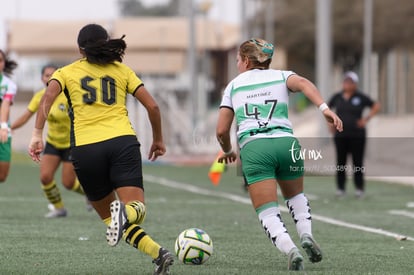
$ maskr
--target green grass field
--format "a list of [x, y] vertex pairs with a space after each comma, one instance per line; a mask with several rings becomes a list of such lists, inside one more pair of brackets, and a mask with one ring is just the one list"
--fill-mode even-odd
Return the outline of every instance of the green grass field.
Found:
[[[213, 239], [214, 253], [207, 263], [201, 266], [188, 266], [176, 262], [171, 269], [173, 274], [287, 274], [287, 258], [274, 247], [266, 237], [248, 200], [247, 194], [241, 189], [241, 178], [237, 176], [236, 169], [231, 167], [225, 174], [219, 187], [209, 184], [207, 176], [208, 167], [176, 167], [168, 165], [145, 165], [144, 170], [148, 216], [143, 226], [153, 238], [172, 251], [175, 239], [182, 230], [191, 227], [203, 228]], [[94, 212], [86, 212], [84, 198], [65, 190], [60, 185], [64, 201], [70, 215], [66, 218], [47, 220], [42, 217], [47, 211], [47, 203], [41, 191], [38, 179], [38, 167], [25, 156], [15, 154], [8, 181], [0, 186], [0, 274], [152, 274], [153, 266], [151, 259], [122, 242], [115, 248], [108, 247], [105, 240], [105, 226]], [[399, 210], [414, 215], [414, 210], [406, 204], [414, 202], [414, 187], [376, 182], [367, 182], [367, 197], [361, 201], [354, 198], [352, 185], [348, 183], [351, 195], [341, 200], [334, 200], [334, 179], [330, 177], [306, 177], [306, 191], [311, 199], [312, 212], [315, 216], [313, 227], [315, 236], [324, 251], [324, 260], [314, 265], [305, 260], [305, 272], [296, 272], [300, 274], [411, 274], [414, 254], [414, 222], [413, 218], [390, 214], [389, 210]], [[349, 224], [388, 231], [411, 237], [405, 241], [399, 241], [394, 237], [343, 227]], [[296, 243], [298, 238], [289, 214], [284, 212], [282, 216]], [[332, 224], [321, 220], [328, 218], [341, 221], [347, 224]]]

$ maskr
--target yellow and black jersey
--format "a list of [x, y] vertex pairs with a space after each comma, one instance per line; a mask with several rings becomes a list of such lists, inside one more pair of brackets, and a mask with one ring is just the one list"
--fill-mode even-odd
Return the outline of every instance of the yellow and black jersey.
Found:
[[[68, 113], [68, 102], [64, 94], [62, 92], [56, 99], [52, 105], [49, 114], [47, 118], [48, 126], [47, 138], [47, 142], [59, 149], [66, 149], [70, 147], [70, 129], [71, 125], [70, 120]], [[28, 110], [33, 113], [37, 112], [39, 108], [40, 101], [45, 92], [45, 89], [42, 89], [34, 95], [27, 107]]]
[[103, 65], [91, 64], [84, 58], [57, 70], [50, 78], [58, 81], [68, 100], [69, 105], [71, 109], [70, 116], [72, 123], [71, 142], [73, 146], [77, 146], [94, 143], [125, 135], [136, 135], [136, 134], [129, 120], [126, 105], [126, 97], [128, 93], [133, 94], [139, 86], [144, 84], [129, 67], [119, 62]]

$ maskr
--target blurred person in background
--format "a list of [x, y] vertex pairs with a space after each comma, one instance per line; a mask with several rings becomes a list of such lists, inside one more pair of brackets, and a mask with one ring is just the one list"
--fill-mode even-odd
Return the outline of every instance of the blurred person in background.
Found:
[[[72, 158], [76, 173], [88, 198], [103, 222], [107, 225], [106, 238], [108, 245], [116, 246], [122, 238], [130, 245], [151, 257], [155, 266], [154, 274], [169, 274], [169, 269], [174, 260], [173, 255], [150, 237], [141, 226], [146, 214], [140, 146], [128, 116], [126, 105], [126, 98], [129, 94], [135, 97], [146, 109], [151, 125], [153, 140], [148, 157], [152, 161], [165, 154], [166, 149], [162, 138], [161, 117], [158, 105], [134, 71], [122, 62], [127, 45], [123, 38], [111, 39], [103, 27], [96, 24], [88, 24], [79, 31], [77, 42], [82, 58], [56, 71], [50, 79], [45, 93], [41, 101], [29, 148], [29, 153], [34, 161], [39, 161], [43, 149], [42, 132], [51, 105], [61, 93], [65, 94], [70, 105]], [[131, 267], [135, 264], [132, 260]]]
[[9, 77], [17, 66], [17, 63], [9, 58], [4, 51], [0, 50], [0, 183], [6, 181], [9, 171], [10, 167], [11, 155], [11, 131], [9, 123], [10, 109], [17, 91], [17, 86]]
[[[334, 141], [336, 149], [337, 163], [336, 170], [337, 168], [336, 179], [337, 188], [336, 197], [344, 197], [346, 193], [346, 173], [352, 170], [355, 189], [355, 194], [357, 198], [361, 198], [365, 195], [364, 168], [363, 164], [366, 141], [366, 126], [370, 119], [376, 115], [380, 109], [379, 103], [375, 102], [368, 96], [358, 90], [358, 85], [359, 79], [357, 74], [353, 71], [349, 71], [344, 74], [343, 79], [342, 90], [332, 96], [327, 105], [336, 111], [337, 115], [343, 120], [343, 132], [334, 131]], [[348, 167], [347, 163], [347, 156], [351, 153], [353, 165]], [[365, 108], [370, 108], [368, 115], [363, 116]]]
[[275, 47], [264, 40], [256, 38], [244, 42], [240, 45], [237, 57], [237, 67], [240, 74], [229, 83], [225, 90], [220, 107], [216, 131], [217, 139], [220, 144], [223, 154], [219, 157], [219, 161], [227, 163], [235, 162], [237, 157], [230, 140], [230, 130], [234, 118], [236, 118], [238, 143], [243, 175], [248, 185], [248, 191], [254, 208], [266, 234], [274, 245], [283, 253], [288, 256], [288, 270], [303, 270], [303, 257], [287, 231], [284, 223], [281, 218], [277, 193], [277, 184], [279, 186], [291, 215], [295, 223], [301, 246], [305, 251], [312, 264], [322, 260], [322, 252], [319, 246], [313, 238], [311, 212], [309, 201], [304, 193], [304, 163], [302, 158], [293, 159], [292, 150], [298, 151], [302, 148], [293, 133], [292, 125], [288, 118], [289, 93], [294, 92], [302, 92], [313, 103], [318, 106], [326, 120], [330, 124], [338, 131], [342, 131], [342, 122], [336, 114], [330, 110], [313, 83], [291, 71], [285, 71], [269, 69]]
[[[64, 206], [60, 191], [56, 184], [54, 177], [59, 166], [62, 162], [62, 183], [66, 189], [73, 191], [84, 196], [83, 190], [76, 176], [72, 162], [70, 158], [70, 128], [69, 107], [65, 95], [61, 93], [52, 106], [47, 118], [48, 128], [46, 143], [44, 151], [40, 163], [40, 180], [42, 185], [42, 189], [49, 202], [49, 212], [44, 217], [49, 218], [66, 217], [67, 211]], [[24, 113], [12, 123], [11, 128], [13, 130], [17, 129], [24, 125], [38, 110], [41, 99], [45, 92], [45, 87], [33, 96]], [[46, 86], [48, 81], [57, 68], [55, 65], [49, 64], [43, 67], [41, 71], [41, 81]], [[87, 209], [91, 211], [91, 207], [87, 203]]]

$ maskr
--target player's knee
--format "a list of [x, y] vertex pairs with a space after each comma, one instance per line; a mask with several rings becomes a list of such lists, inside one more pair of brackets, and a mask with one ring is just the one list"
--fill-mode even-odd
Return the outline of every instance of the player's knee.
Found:
[[54, 179], [53, 175], [45, 174], [41, 174], [40, 176], [40, 180], [43, 185], [46, 185], [51, 183]]
[[74, 186], [74, 181], [68, 181], [62, 180], [62, 183], [64, 187], [68, 190], [72, 190]]

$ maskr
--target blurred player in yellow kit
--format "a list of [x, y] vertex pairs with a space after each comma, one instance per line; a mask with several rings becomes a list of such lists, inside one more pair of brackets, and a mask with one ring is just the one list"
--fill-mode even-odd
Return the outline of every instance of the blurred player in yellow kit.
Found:
[[[50, 212], [45, 215], [46, 218], [66, 217], [67, 213], [62, 200], [61, 194], [56, 184], [54, 176], [61, 162], [62, 164], [62, 183], [66, 189], [76, 192], [80, 194], [85, 195], [76, 176], [70, 157], [70, 119], [68, 113], [68, 101], [62, 92], [54, 103], [47, 118], [48, 128], [46, 143], [42, 158], [40, 164], [40, 179], [43, 191], [50, 204], [49, 207]], [[12, 130], [19, 128], [25, 124], [39, 108], [40, 101], [45, 92], [46, 87], [34, 94], [26, 110], [11, 126]], [[41, 79], [45, 86], [50, 78], [57, 68], [53, 65], [46, 65], [42, 68], [41, 75]]]

